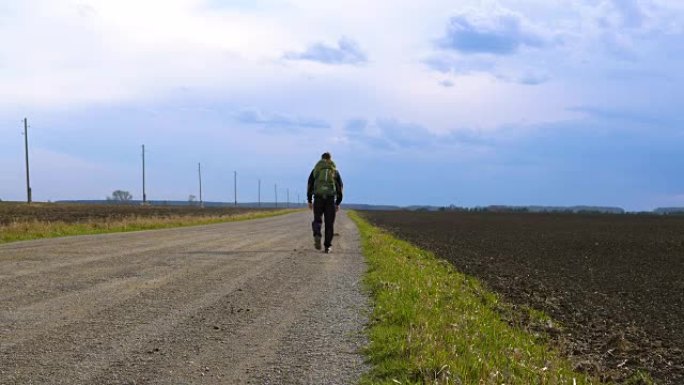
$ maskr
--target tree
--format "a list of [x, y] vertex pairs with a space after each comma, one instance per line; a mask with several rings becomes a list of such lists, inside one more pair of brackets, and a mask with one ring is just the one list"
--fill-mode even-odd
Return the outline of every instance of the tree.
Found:
[[107, 197], [107, 200], [110, 201], [123, 202], [127, 202], [131, 201], [133, 197], [131, 193], [127, 191], [119, 190], [117, 190], [113, 192], [111, 197]]

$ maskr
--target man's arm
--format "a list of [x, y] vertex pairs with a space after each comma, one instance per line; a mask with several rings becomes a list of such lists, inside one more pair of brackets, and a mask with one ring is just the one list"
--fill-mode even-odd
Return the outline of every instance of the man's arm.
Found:
[[313, 170], [312, 170], [308, 179], [307, 188], [307, 201], [311, 204], [312, 200], [314, 192], [314, 174]]
[[336, 188], [336, 201], [335, 203], [338, 207], [341, 203], [343, 198], [343, 184], [339, 171], [337, 171], [336, 174], [335, 178]]

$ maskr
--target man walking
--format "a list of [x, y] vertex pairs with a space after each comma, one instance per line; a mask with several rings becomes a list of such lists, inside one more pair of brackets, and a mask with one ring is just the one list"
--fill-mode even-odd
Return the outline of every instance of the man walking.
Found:
[[307, 195], [308, 207], [313, 210], [314, 218], [312, 225], [314, 240], [314, 246], [317, 250], [321, 250], [321, 226], [324, 218], [325, 224], [324, 253], [330, 253], [334, 231], [334, 226], [335, 216], [343, 197], [342, 193], [343, 185], [339, 172], [337, 171], [335, 163], [332, 160], [329, 152], [322, 154], [321, 159], [315, 166], [308, 179]]

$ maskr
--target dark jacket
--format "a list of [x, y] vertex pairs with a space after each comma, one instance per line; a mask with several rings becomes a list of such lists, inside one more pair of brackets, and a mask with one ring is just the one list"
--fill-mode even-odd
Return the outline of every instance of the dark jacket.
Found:
[[[336, 186], [336, 197], [335, 204], [340, 205], [342, 201], [343, 197], [343, 183], [339, 171], [336, 170], [334, 179]], [[314, 170], [312, 170], [308, 179], [307, 194], [307, 198], [308, 202], [312, 202], [314, 194]]]

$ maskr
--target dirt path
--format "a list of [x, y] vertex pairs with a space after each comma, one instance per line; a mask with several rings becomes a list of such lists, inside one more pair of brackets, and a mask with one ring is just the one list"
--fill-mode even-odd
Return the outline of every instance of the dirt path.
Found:
[[361, 331], [366, 321], [367, 298], [361, 293], [359, 280], [366, 267], [361, 256], [357, 230], [345, 214], [338, 216], [333, 254], [327, 255], [312, 249], [309, 213], [298, 213], [285, 216], [235, 223], [155, 231], [62, 238], [0, 245], [0, 384], [352, 384], [366, 368], [358, 351], [365, 341]]

